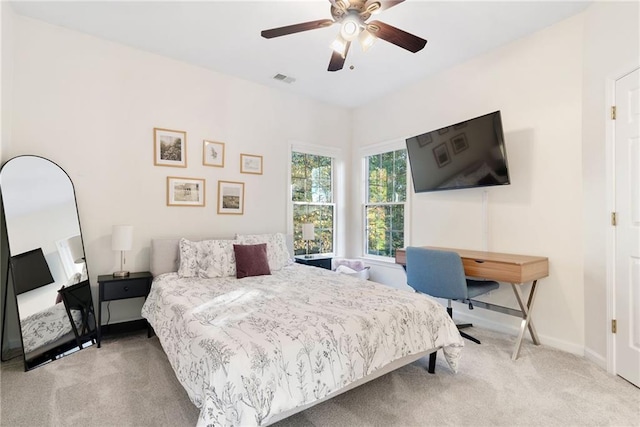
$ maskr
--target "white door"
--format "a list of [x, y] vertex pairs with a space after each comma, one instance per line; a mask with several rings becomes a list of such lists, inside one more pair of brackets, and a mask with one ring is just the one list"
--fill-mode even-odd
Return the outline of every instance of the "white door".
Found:
[[615, 308], [617, 323], [617, 333], [615, 337], [616, 373], [640, 388], [640, 70], [636, 70], [616, 81], [615, 95], [616, 103], [615, 138], [615, 201], [617, 216], [617, 225], [615, 229]]

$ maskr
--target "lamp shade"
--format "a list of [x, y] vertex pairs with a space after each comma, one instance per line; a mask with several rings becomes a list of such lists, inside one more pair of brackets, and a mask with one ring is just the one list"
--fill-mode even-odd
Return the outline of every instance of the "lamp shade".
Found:
[[67, 244], [69, 248], [70, 253], [73, 260], [76, 264], [80, 263], [84, 261], [84, 255], [82, 243], [80, 235], [76, 235], [67, 239]]
[[112, 229], [112, 250], [117, 251], [127, 251], [132, 249], [133, 239], [133, 226], [127, 225], [115, 225]]
[[313, 223], [305, 223], [301, 225], [302, 229], [302, 239], [307, 241], [311, 240], [315, 240], [315, 228]]

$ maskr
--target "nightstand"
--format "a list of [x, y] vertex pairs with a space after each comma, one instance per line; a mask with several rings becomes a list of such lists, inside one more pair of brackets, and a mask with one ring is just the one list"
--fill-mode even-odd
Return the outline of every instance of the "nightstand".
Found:
[[[103, 302], [141, 297], [146, 298], [149, 294], [153, 277], [150, 272], [137, 272], [125, 277], [115, 277], [112, 275], [104, 275], [98, 276], [99, 289], [97, 333], [97, 347], [100, 348], [102, 335], [101, 314]], [[151, 337], [151, 329], [147, 322], [148, 337]]]
[[308, 256], [304, 255], [295, 256], [295, 262], [298, 263], [317, 267], [326, 269], [331, 270], [333, 256], [324, 254], [316, 254]]
[[73, 321], [70, 322], [79, 348], [83, 348], [84, 344], [89, 341], [97, 340], [97, 330], [91, 290], [89, 281], [85, 280], [76, 284], [64, 287], [58, 291], [63, 302], [69, 319], [73, 319], [77, 316], [73, 316], [72, 311], [79, 311], [81, 322], [79, 326]]

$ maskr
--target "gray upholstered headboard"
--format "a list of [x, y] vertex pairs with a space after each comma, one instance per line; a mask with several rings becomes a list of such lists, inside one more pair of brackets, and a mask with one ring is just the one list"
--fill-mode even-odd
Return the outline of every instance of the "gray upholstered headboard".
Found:
[[[179, 265], [179, 242], [181, 238], [160, 238], [151, 240], [150, 255], [150, 271], [154, 277], [161, 274], [178, 271]], [[292, 259], [294, 254], [293, 245], [293, 235], [286, 235], [287, 247]], [[191, 240], [196, 241], [215, 238], [188, 238]], [[232, 238], [221, 238], [224, 239], [234, 239]]]

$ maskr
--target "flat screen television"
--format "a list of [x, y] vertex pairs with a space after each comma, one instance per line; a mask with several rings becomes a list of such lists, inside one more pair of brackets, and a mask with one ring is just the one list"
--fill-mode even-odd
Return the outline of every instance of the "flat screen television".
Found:
[[510, 183], [500, 110], [491, 113], [432, 131], [406, 139], [406, 143], [415, 193], [511, 184]]
[[41, 248], [39, 248], [14, 256], [10, 258], [11, 265], [16, 295], [26, 292], [54, 282], [53, 278]]

